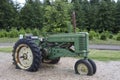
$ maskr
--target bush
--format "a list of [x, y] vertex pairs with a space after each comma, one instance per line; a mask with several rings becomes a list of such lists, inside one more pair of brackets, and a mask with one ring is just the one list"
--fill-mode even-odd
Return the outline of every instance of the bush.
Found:
[[5, 30], [1, 30], [0, 33], [0, 38], [5, 37], [7, 37], [7, 31]]
[[24, 31], [27, 33], [32, 33], [31, 29], [29, 28], [28, 28]]
[[104, 31], [106, 32], [102, 32], [109, 38], [110, 34], [110, 32], [108, 31]]
[[37, 29], [35, 28], [32, 32], [33, 35], [35, 36], [39, 36], [39, 29]]
[[19, 36], [21, 34], [25, 35], [26, 32], [25, 32], [24, 28], [21, 28], [19, 31]]
[[102, 33], [100, 37], [101, 40], [107, 40], [107, 35], [104, 33]]
[[5, 37], [4, 33], [1, 31], [0, 32], [0, 38]]
[[107, 31], [104, 31], [106, 32], [102, 32], [110, 39], [114, 38], [113, 37], [113, 34]]
[[110, 32], [106, 31], [103, 31], [105, 32], [101, 33], [100, 39], [103, 40], [107, 40], [107, 38], [112, 39], [113, 37], [113, 36]]
[[116, 39], [118, 41], [120, 41], [120, 33], [118, 33]]
[[111, 33], [109, 36], [109, 39], [113, 39], [113, 35]]
[[14, 38], [19, 36], [19, 33], [17, 29], [13, 28], [9, 31], [11, 32], [8, 32], [7, 37]]
[[89, 32], [89, 39], [92, 40], [96, 37], [96, 32], [92, 30]]

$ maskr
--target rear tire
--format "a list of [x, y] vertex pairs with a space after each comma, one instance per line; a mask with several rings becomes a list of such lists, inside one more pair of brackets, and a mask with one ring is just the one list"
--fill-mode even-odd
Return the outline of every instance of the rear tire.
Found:
[[30, 39], [21, 39], [17, 41], [14, 46], [13, 51], [13, 55], [12, 53], [13, 58], [13, 62], [16, 66], [17, 69], [21, 69], [33, 72], [38, 70], [39, 67], [41, 63], [41, 58], [42, 60], [39, 47]]

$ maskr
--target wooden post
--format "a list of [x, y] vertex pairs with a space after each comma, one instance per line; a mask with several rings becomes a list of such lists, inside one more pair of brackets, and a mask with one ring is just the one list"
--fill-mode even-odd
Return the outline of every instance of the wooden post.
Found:
[[72, 21], [74, 29], [74, 32], [76, 32], [76, 18], [75, 11], [73, 11], [72, 16]]

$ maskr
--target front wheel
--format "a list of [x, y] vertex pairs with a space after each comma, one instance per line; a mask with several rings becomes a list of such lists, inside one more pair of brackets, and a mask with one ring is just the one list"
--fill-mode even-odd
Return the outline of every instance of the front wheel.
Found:
[[33, 71], [31, 72], [36, 71], [37, 71], [40, 65], [41, 61], [41, 57], [40, 50], [36, 44], [30, 39], [21, 39], [17, 42], [16, 43], [13, 49], [13, 56], [12, 54], [14, 63], [16, 66], [16, 68], [25, 70], [29, 71]]
[[88, 60], [92, 66], [93, 68], [93, 74], [95, 74], [97, 70], [97, 67], [94, 61], [90, 59], [88, 59]]
[[92, 66], [87, 59], [81, 59], [83, 60], [79, 60], [76, 62], [74, 67], [75, 71], [76, 74], [85, 75], [93, 75], [93, 67]]

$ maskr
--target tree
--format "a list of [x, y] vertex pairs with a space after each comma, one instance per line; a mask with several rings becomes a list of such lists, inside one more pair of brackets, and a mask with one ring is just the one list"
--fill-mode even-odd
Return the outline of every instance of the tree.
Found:
[[90, 0], [90, 4], [95, 5], [99, 4], [99, 1], [101, 0]]
[[12, 1], [13, 0], [0, 0], [0, 29], [8, 29], [6, 30], [10, 29], [12, 26], [16, 26], [14, 24], [16, 23], [14, 23], [16, 15], [16, 11], [14, 7], [14, 5]]
[[82, 29], [86, 29], [85, 28], [84, 26], [86, 26], [84, 24], [85, 18], [84, 14], [85, 16], [84, 10], [83, 12], [83, 7], [82, 0], [74, 0], [73, 3], [73, 7], [74, 7], [73, 11], [75, 11], [76, 15], [76, 26], [82, 30]]
[[118, 0], [116, 4], [115, 19], [115, 25], [113, 31], [114, 33], [118, 33], [120, 30], [120, 0]]
[[114, 26], [114, 18], [113, 14], [114, 10], [114, 7], [111, 2], [109, 2], [102, 0], [99, 4], [99, 10], [97, 14], [96, 28], [99, 32], [107, 31], [105, 30], [111, 31], [113, 26]]
[[21, 24], [20, 25], [25, 28], [25, 29], [29, 27], [29, 28], [34, 29], [32, 28], [37, 28], [41, 29], [43, 26], [43, 7], [40, 1], [38, 0], [26, 0], [26, 2], [25, 6], [21, 9], [20, 14], [20, 22]]
[[96, 26], [97, 14], [99, 9], [98, 5], [99, 7], [99, 1], [101, 0], [90, 0], [90, 8], [89, 12], [88, 16], [89, 14], [88, 20], [89, 18], [89, 26], [90, 24], [89, 28], [93, 30], [98, 30], [96, 28], [97, 24]]
[[[84, 18], [84, 28], [88, 30], [89, 32], [91, 24], [90, 23], [90, 19], [91, 15], [90, 12], [91, 6], [89, 2], [90, 1], [84, 0], [82, 4], [84, 5], [82, 5], [83, 7], [85, 20]], [[93, 16], [93, 15], [92, 14], [92, 16]]]
[[50, 3], [51, 5], [50, 0], [44, 0], [44, 5], [50, 5]]
[[54, 4], [53, 2], [52, 5], [48, 5], [44, 7], [45, 12], [44, 17], [44, 25], [45, 27], [43, 29], [48, 32], [66, 32], [67, 30], [67, 21], [70, 21], [70, 17], [71, 18], [69, 14], [69, 10], [71, 9], [71, 5], [67, 2], [66, 2], [59, 0], [55, 0]]

